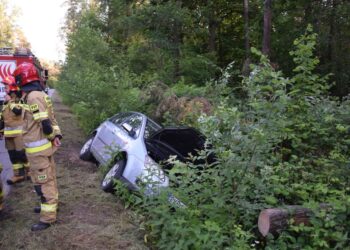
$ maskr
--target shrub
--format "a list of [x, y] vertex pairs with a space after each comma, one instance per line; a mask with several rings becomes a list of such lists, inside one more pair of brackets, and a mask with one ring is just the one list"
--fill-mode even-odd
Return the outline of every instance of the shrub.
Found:
[[[309, 31], [296, 41], [294, 55], [297, 64], [295, 76], [289, 79], [273, 69], [266, 57], [256, 50], [252, 51], [262, 58], [260, 64], [253, 66], [254, 74], [242, 80], [248, 97], [238, 102], [236, 106], [231, 106], [232, 101], [227, 97], [216, 109], [213, 115], [208, 116], [204, 115], [198, 120], [199, 128], [207, 137], [208, 141], [213, 147], [202, 152], [200, 157], [204, 159], [207, 154], [214, 152], [218, 159], [216, 164], [212, 165], [205, 163], [199, 165], [185, 164], [172, 159], [174, 167], [168, 172], [172, 185], [156, 198], [144, 198], [141, 207], [146, 219], [145, 224], [149, 232], [148, 238], [160, 249], [246, 249], [264, 247], [268, 249], [343, 249], [350, 244], [348, 237], [350, 226], [349, 151], [348, 115], [350, 107], [347, 101], [342, 103], [328, 97], [323, 84], [325, 79], [311, 72], [318, 61], [312, 55], [315, 36]], [[295, 204], [313, 209], [314, 215], [311, 219], [311, 225], [292, 226], [277, 238], [260, 239], [257, 235], [257, 218], [260, 211], [265, 208]], [[168, 201], [168, 193], [173, 194], [186, 204], [186, 208], [173, 207]], [[331, 208], [326, 211], [318, 209], [320, 203], [330, 204]]]

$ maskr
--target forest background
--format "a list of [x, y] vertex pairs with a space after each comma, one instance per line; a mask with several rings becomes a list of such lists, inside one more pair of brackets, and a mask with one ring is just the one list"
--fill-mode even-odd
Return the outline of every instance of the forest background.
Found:
[[[163, 124], [185, 124], [194, 126], [206, 135], [212, 147], [202, 154], [214, 152], [219, 159], [216, 165], [187, 166], [175, 161], [175, 166], [168, 174], [177, 185], [168, 189], [188, 205], [186, 209], [173, 209], [163, 196], [150, 200], [126, 193], [119, 185], [117, 192], [127, 204], [140, 211], [141, 226], [146, 229], [145, 240], [153, 246], [169, 249], [246, 249], [255, 248], [278, 249], [344, 249], [349, 246], [350, 218], [349, 112], [350, 72], [350, 3], [345, 0], [264, 0], [208, 0], [204, 1], [164, 0], [67, 0], [68, 12], [62, 33], [66, 40], [67, 54], [56, 85], [66, 103], [70, 104], [78, 117], [83, 128], [87, 133], [105, 119], [118, 112], [132, 110], [143, 112]], [[313, 210], [311, 225], [291, 226], [277, 237], [261, 238], [257, 231], [257, 216], [263, 208], [298, 204]], [[330, 204], [330, 210], [319, 210], [320, 203]]]

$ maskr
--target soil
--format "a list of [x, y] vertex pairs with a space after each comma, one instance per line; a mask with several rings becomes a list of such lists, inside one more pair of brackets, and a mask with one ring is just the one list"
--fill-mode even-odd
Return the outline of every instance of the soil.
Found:
[[6, 198], [4, 211], [0, 215], [0, 249], [105, 249], [147, 249], [143, 241], [143, 234], [134, 218], [132, 211], [125, 209], [122, 202], [114, 195], [105, 193], [100, 189], [101, 175], [94, 164], [84, 162], [79, 159], [79, 152], [86, 138], [79, 127], [75, 118], [67, 106], [63, 105], [58, 95], [54, 93], [53, 98], [56, 117], [63, 133], [62, 145], [55, 155], [57, 170], [57, 177], [59, 193], [59, 204], [58, 221], [48, 229], [40, 232], [30, 232], [30, 226], [39, 221], [39, 215], [33, 212], [33, 208], [39, 205], [40, 200], [36, 195], [30, 181], [20, 183], [13, 187], [10, 193]]

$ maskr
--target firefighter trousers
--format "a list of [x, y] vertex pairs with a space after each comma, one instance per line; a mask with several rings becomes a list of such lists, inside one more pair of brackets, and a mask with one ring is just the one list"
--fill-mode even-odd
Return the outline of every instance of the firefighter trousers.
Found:
[[38, 155], [34, 156], [27, 156], [30, 164], [31, 178], [34, 185], [34, 189], [41, 200], [41, 204], [40, 221], [46, 223], [55, 223], [57, 215], [58, 197], [58, 193], [56, 175], [56, 168], [53, 156], [42, 156]]
[[28, 166], [27, 161], [28, 163], [27, 158], [24, 149], [23, 139], [21, 135], [14, 137], [5, 137], [5, 145], [9, 155], [10, 161], [11, 161], [15, 177], [16, 176], [24, 176], [25, 174], [25, 167]]

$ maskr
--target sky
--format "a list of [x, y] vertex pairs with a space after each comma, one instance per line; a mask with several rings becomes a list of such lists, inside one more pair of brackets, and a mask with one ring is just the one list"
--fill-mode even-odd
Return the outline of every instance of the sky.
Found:
[[10, 0], [9, 2], [12, 6], [16, 6], [20, 11], [19, 16], [17, 19], [17, 25], [21, 27], [27, 39], [31, 44], [33, 53], [40, 59], [55, 61], [64, 60], [65, 52], [64, 43], [60, 37], [60, 27], [63, 26], [66, 8], [64, 4], [65, 0]]

